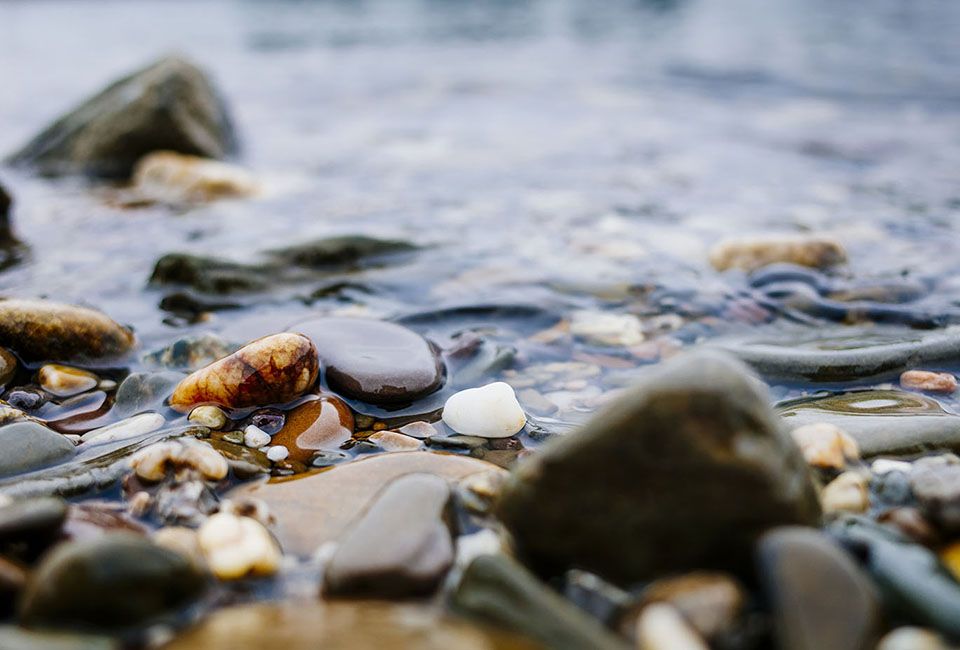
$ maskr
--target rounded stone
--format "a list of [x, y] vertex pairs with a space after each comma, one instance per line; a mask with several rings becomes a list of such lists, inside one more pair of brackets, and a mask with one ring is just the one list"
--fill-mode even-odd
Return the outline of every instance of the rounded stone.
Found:
[[59, 397], [69, 397], [92, 389], [98, 385], [100, 379], [95, 375], [87, 371], [58, 364], [46, 364], [38, 371], [38, 383], [47, 392]]
[[6, 386], [13, 378], [16, 373], [18, 365], [16, 358], [10, 351], [4, 348], [0, 347], [0, 389]]
[[458, 433], [468, 435], [490, 438], [510, 437], [522, 430], [526, 423], [526, 417], [511, 386], [503, 382], [495, 382], [485, 386], [461, 391], [451, 396], [444, 405], [442, 417], [445, 424]]
[[283, 428], [273, 436], [272, 444], [285, 446], [290, 452], [289, 459], [307, 463], [317, 450], [336, 450], [352, 436], [354, 429], [354, 419], [351, 411], [344, 401], [334, 396], [320, 396], [296, 407], [287, 413]]
[[435, 346], [415, 332], [395, 323], [367, 319], [327, 317], [304, 321], [293, 326], [291, 330], [300, 332], [312, 340], [325, 367], [327, 384], [336, 392], [344, 396], [376, 404], [388, 404], [410, 402], [434, 392], [443, 384], [447, 372]]
[[0, 427], [0, 448], [3, 452], [0, 456], [0, 476], [6, 476], [45, 466], [71, 457], [75, 452], [75, 446], [64, 436], [36, 422], [17, 422]]

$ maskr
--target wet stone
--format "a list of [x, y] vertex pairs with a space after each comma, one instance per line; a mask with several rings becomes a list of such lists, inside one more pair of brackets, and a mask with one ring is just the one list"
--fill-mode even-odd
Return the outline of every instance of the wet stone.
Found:
[[461, 450], [470, 450], [483, 447], [488, 443], [487, 439], [475, 436], [463, 435], [454, 435], [452, 436], [434, 436], [427, 438], [426, 442], [427, 446], [440, 449]]
[[354, 526], [344, 534], [324, 572], [324, 592], [329, 595], [392, 598], [427, 596], [437, 589], [454, 560], [452, 535], [444, 519], [450, 498], [450, 488], [443, 478], [426, 474], [411, 474], [397, 479], [388, 485]]
[[638, 647], [644, 650], [709, 650], [707, 644], [691, 627], [673, 606], [661, 603], [656, 603], [645, 608], [637, 619], [636, 632]]
[[819, 236], [797, 235], [784, 234], [759, 237], [730, 239], [718, 243], [709, 251], [709, 261], [715, 270], [741, 269], [750, 271], [775, 263], [787, 263], [805, 267], [818, 268], [826, 268], [846, 262], [847, 254], [841, 244], [831, 239]]
[[331, 389], [341, 395], [375, 404], [388, 404], [412, 402], [437, 390], [445, 380], [445, 368], [436, 347], [418, 334], [400, 325], [376, 320], [350, 318], [319, 318], [295, 324], [290, 330], [302, 333], [312, 340], [325, 367], [326, 380]]
[[392, 257], [415, 251], [419, 247], [404, 241], [373, 238], [361, 235], [345, 235], [324, 238], [302, 244], [269, 251], [269, 255], [282, 263], [317, 269], [360, 267], [386, 263]]
[[334, 451], [351, 438], [354, 430], [354, 422], [352, 412], [344, 401], [334, 396], [323, 396], [306, 402], [286, 413], [286, 418], [282, 428], [273, 436], [271, 444], [284, 446], [289, 452], [291, 461], [308, 462], [318, 450]]
[[16, 373], [18, 366], [16, 358], [7, 349], [0, 347], [0, 390], [8, 384], [13, 378]]
[[457, 433], [488, 438], [502, 438], [512, 436], [520, 432], [526, 424], [526, 416], [521, 407], [511, 386], [503, 382], [495, 382], [484, 386], [460, 391], [448, 398], [444, 406], [442, 416], [444, 423]]
[[919, 390], [938, 393], [944, 393], [948, 394], [956, 391], [958, 384], [957, 378], [953, 374], [941, 372], [934, 372], [919, 370], [910, 370], [901, 374], [899, 381], [902, 388], [906, 389]]
[[226, 198], [239, 198], [256, 194], [258, 187], [256, 180], [247, 171], [233, 165], [197, 156], [180, 154], [170, 151], [156, 151], [141, 158], [135, 165], [132, 176], [133, 191], [139, 200], [155, 201], [174, 204], [200, 203]]
[[126, 417], [149, 410], [158, 410], [180, 382], [184, 379], [184, 375], [178, 372], [166, 371], [159, 372], [137, 372], [129, 374], [121, 383], [116, 391], [112, 413], [120, 417]]
[[[732, 576], [723, 573], [699, 571], [683, 575], [656, 580], [644, 589], [640, 597], [641, 608], [651, 603], [664, 602], [675, 608], [699, 635], [712, 642], [719, 642], [733, 633], [746, 604], [746, 594], [742, 586]], [[638, 610], [634, 608], [625, 618], [626, 625], [635, 620]]]
[[163, 348], [144, 356], [145, 362], [171, 369], [192, 371], [208, 365], [236, 351], [237, 346], [212, 333], [205, 333], [184, 337]]
[[704, 352], [680, 356], [652, 368], [638, 385], [627, 391], [578, 430], [551, 440], [512, 473], [498, 506], [498, 514], [514, 535], [517, 552], [539, 572], [551, 574], [573, 564], [619, 584], [628, 584], [669, 572], [703, 567], [747, 571], [754, 540], [768, 528], [789, 523], [817, 524], [821, 510], [803, 458], [768, 406], [769, 399], [743, 365], [726, 356]]
[[910, 507], [899, 507], [885, 511], [878, 516], [878, 522], [893, 526], [904, 535], [919, 544], [926, 546], [933, 546], [938, 543], [940, 538], [937, 532], [918, 509]]
[[9, 550], [18, 545], [23, 545], [31, 556], [38, 554], [49, 544], [54, 541], [60, 532], [67, 515], [67, 504], [60, 498], [36, 498], [19, 500], [0, 507], [0, 549]]
[[10, 625], [2, 625], [0, 629], [0, 647], [19, 650], [120, 650], [121, 646], [120, 641], [111, 637], [81, 633], [72, 633], [43, 630], [30, 630]]
[[423, 447], [423, 442], [416, 438], [392, 431], [376, 431], [366, 439], [375, 444], [385, 451], [409, 451], [419, 449]]
[[271, 469], [271, 462], [262, 451], [250, 448], [243, 445], [223, 440], [211, 439], [206, 442], [221, 454], [227, 461], [230, 470], [237, 478], [248, 479], [263, 473], [269, 473]]
[[90, 372], [57, 364], [47, 364], [40, 368], [38, 375], [38, 382], [43, 389], [52, 394], [59, 397], [66, 397], [75, 395], [92, 389], [98, 385], [100, 379]]
[[0, 458], [0, 476], [6, 476], [46, 466], [69, 458], [75, 454], [75, 445], [62, 435], [40, 424], [33, 422], [17, 422], [0, 427], [0, 449], [4, 450]]
[[948, 533], [960, 532], [960, 465], [944, 465], [937, 467], [918, 467], [910, 474], [910, 487], [924, 516], [944, 531]]

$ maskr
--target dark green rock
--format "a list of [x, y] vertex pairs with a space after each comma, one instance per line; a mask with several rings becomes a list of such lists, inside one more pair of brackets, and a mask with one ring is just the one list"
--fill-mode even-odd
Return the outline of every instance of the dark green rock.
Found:
[[255, 264], [243, 264], [222, 259], [183, 253], [169, 253], [161, 257], [156, 263], [148, 283], [153, 286], [187, 286], [203, 293], [220, 295], [245, 292], [263, 291], [270, 287], [269, 275], [278, 272], [274, 269]]
[[514, 536], [518, 555], [539, 572], [552, 575], [572, 566], [587, 569], [619, 584], [629, 584], [670, 572], [701, 568], [721, 568], [749, 574], [754, 540], [768, 528], [790, 524], [817, 525], [820, 515], [819, 503], [806, 466], [796, 446], [778, 422], [760, 382], [738, 361], [714, 351], [686, 354], [652, 368], [641, 381], [577, 431], [549, 440], [535, 456], [511, 474], [496, 510]]
[[281, 262], [306, 267], [320, 269], [376, 264], [388, 256], [415, 251], [419, 247], [401, 240], [388, 240], [359, 235], [345, 235], [325, 238], [302, 244], [269, 251], [271, 256]]
[[137, 160], [152, 151], [165, 150], [220, 159], [235, 151], [236, 143], [232, 125], [225, 106], [209, 79], [198, 67], [178, 56], [165, 56], [152, 64], [117, 81], [49, 126], [9, 159], [12, 164], [34, 168], [44, 175], [81, 174], [103, 177], [128, 177]]
[[0, 427], [0, 477], [24, 472], [65, 460], [75, 454], [75, 446], [64, 436], [38, 423], [32, 422], [16, 422]]
[[451, 597], [451, 606], [460, 613], [528, 636], [555, 650], [626, 650], [626, 645], [599, 622], [544, 584], [517, 562], [503, 555], [479, 556], [468, 565]]
[[188, 558], [150, 542], [143, 537], [128, 533], [108, 533], [100, 538], [63, 543], [46, 556], [30, 579], [21, 600], [20, 617], [24, 623], [39, 627], [70, 628], [120, 629], [149, 622], [159, 617], [174, 613], [200, 596], [206, 587], [206, 578]]

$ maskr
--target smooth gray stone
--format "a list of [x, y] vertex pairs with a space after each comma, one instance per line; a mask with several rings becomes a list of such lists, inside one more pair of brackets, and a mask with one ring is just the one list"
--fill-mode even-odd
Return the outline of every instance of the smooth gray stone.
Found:
[[6, 543], [26, 541], [39, 542], [49, 541], [60, 531], [67, 514], [67, 503], [60, 498], [36, 498], [16, 501], [0, 508], [0, 543]]
[[542, 583], [517, 562], [503, 555], [478, 556], [467, 566], [451, 598], [452, 607], [463, 614], [524, 634], [543, 643], [554, 650], [626, 650], [626, 645], [599, 622]]
[[62, 632], [30, 630], [11, 625], [2, 625], [0, 629], [0, 648], [7, 650], [120, 650], [120, 641], [106, 636]]
[[170, 397], [176, 387], [187, 375], [180, 372], [170, 371], [159, 371], [155, 372], [137, 372], [129, 374], [121, 383], [116, 394], [112, 414], [122, 419], [140, 413], [151, 410], [159, 410], [166, 399]]
[[33, 422], [17, 422], [0, 427], [0, 476], [7, 476], [28, 471], [64, 460], [74, 455], [76, 446], [62, 435], [40, 424]]

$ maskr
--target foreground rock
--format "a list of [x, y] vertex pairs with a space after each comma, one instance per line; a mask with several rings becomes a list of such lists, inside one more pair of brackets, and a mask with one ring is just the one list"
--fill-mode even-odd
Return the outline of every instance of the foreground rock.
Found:
[[787, 263], [805, 267], [824, 268], [844, 263], [847, 259], [847, 254], [842, 245], [835, 241], [824, 237], [786, 234], [751, 238], [730, 239], [717, 243], [709, 252], [709, 261], [716, 271], [739, 269], [750, 271], [775, 263]]
[[229, 164], [196, 156], [184, 155], [171, 151], [156, 151], [139, 160], [134, 168], [132, 180], [133, 190], [138, 199], [176, 204], [185, 203], [200, 203], [225, 198], [237, 198], [251, 196], [257, 192], [257, 184], [253, 176], [244, 170]]
[[146, 541], [143, 537], [127, 533], [112, 533], [93, 540], [63, 543], [45, 558], [30, 579], [21, 603], [21, 618], [26, 623], [43, 627], [116, 629], [144, 623], [163, 615], [172, 613], [198, 597], [204, 591], [205, 579], [187, 558]]
[[519, 555], [540, 572], [553, 574], [570, 565], [589, 569], [614, 582], [628, 584], [665, 573], [696, 568], [725, 568], [748, 572], [753, 541], [768, 528], [783, 524], [818, 524], [820, 509], [801, 454], [777, 421], [758, 382], [738, 362], [723, 355], [705, 352], [679, 357], [654, 368], [643, 381], [589, 421], [581, 430], [551, 441], [513, 474], [498, 505], [499, 516], [513, 533]]
[[389, 484], [354, 527], [342, 538], [324, 573], [324, 592], [331, 595], [354, 595], [363, 597], [398, 598], [430, 595], [435, 591], [453, 562], [454, 552], [450, 529], [444, 519], [450, 496], [450, 490], [445, 480], [437, 476], [422, 474], [412, 474], [397, 479]]
[[526, 416], [516, 397], [513, 389], [509, 384], [502, 382], [495, 382], [485, 386], [461, 391], [449, 397], [443, 408], [442, 417], [445, 424], [458, 433], [466, 435], [490, 438], [501, 438], [513, 436], [521, 431], [526, 423]]
[[74, 444], [62, 435], [36, 422], [17, 422], [0, 427], [0, 448], [3, 452], [0, 456], [0, 476], [6, 476], [24, 472], [65, 460], [74, 455], [75, 449]]
[[107, 636], [92, 635], [50, 631], [29, 630], [13, 626], [5, 625], [0, 627], [0, 647], [19, 650], [120, 650], [121, 646], [120, 641]]
[[170, 407], [184, 414], [201, 405], [213, 405], [236, 409], [285, 403], [303, 394], [315, 384], [319, 368], [316, 349], [309, 339], [297, 334], [281, 333], [256, 340], [230, 355], [191, 374], [180, 383], [169, 400]]
[[96, 362], [113, 360], [125, 354], [133, 347], [135, 340], [131, 331], [121, 326], [102, 313], [95, 310], [46, 300], [22, 299], [0, 300], [0, 345], [7, 347], [29, 362], [49, 361]]
[[177, 56], [166, 56], [147, 67], [117, 81], [49, 126], [9, 159], [11, 163], [31, 167], [46, 175], [81, 174], [103, 177], [128, 177], [138, 159], [151, 152], [162, 149], [212, 158], [222, 158], [236, 149], [233, 128], [225, 106], [207, 76], [193, 64]]
[[229, 492], [227, 498], [234, 499], [253, 497], [263, 501], [277, 519], [276, 534], [285, 552], [305, 556], [312, 554], [321, 544], [339, 539], [386, 485], [400, 476], [415, 473], [431, 474], [451, 481], [486, 472], [505, 473], [501, 468], [481, 460], [450, 454], [416, 451], [386, 453], [340, 465], [326, 471], [306, 475], [300, 478], [242, 485]]
[[331, 389], [344, 396], [376, 404], [389, 404], [410, 402], [438, 390], [445, 378], [445, 368], [435, 346], [415, 332], [397, 324], [369, 319], [345, 318], [318, 318], [299, 323], [289, 328], [311, 338], [325, 367], [326, 380]]

